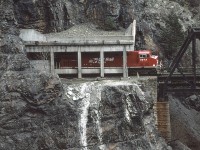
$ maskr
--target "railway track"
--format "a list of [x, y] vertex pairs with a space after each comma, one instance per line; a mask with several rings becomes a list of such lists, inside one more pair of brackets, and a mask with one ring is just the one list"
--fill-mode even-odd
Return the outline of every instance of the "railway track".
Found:
[[164, 94], [169, 93], [184, 94], [188, 95], [191, 94], [200, 93], [200, 74], [196, 74], [196, 77], [194, 81], [194, 75], [190, 73], [184, 73], [184, 77], [182, 74], [178, 73], [173, 74], [173, 75], [167, 83], [165, 86], [165, 81], [167, 78], [169, 74], [165, 73], [166, 74], [160, 74], [157, 76], [158, 88], [158, 97], [163, 97]]

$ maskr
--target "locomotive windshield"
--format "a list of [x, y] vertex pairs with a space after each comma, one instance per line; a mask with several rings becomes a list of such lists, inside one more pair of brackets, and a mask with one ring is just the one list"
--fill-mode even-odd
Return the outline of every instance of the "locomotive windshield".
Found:
[[147, 58], [147, 54], [141, 54], [140, 53], [139, 58], [144, 59], [142, 58]]

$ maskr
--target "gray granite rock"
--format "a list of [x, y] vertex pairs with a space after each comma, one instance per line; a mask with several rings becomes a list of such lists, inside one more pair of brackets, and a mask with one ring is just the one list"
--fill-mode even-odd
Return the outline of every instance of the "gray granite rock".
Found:
[[152, 108], [153, 102], [152, 98], [148, 94], [148, 92], [144, 92], [135, 82], [131, 80], [127, 81], [120, 81], [104, 80], [106, 81], [101, 81], [65, 84], [64, 83], [65, 94], [68, 100], [73, 101], [71, 103], [78, 117], [77, 120], [78, 124], [77, 125], [79, 131], [78, 142], [79, 140], [79, 145], [72, 148], [95, 149], [103, 150], [112, 149], [127, 150], [138, 149], [142, 149], [146, 150], [153, 149], [171, 149], [165, 143], [156, 130], [155, 126], [155, 122]]

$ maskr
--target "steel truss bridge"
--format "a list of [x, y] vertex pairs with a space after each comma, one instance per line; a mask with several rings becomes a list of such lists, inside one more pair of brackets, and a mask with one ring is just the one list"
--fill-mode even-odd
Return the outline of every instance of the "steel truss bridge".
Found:
[[[166, 101], [166, 97], [167, 93], [173, 92], [180, 93], [195, 93], [200, 92], [200, 68], [197, 68], [197, 59], [196, 61], [197, 55], [197, 39], [199, 39], [200, 41], [200, 28], [192, 28], [188, 30], [188, 35], [180, 49], [174, 59], [169, 68], [171, 68], [170, 69], [169, 73], [166, 73], [158, 75], [158, 100], [161, 101]], [[189, 72], [185, 73], [182, 68], [179, 68], [181, 59], [188, 49], [190, 44], [192, 44], [192, 64]]]

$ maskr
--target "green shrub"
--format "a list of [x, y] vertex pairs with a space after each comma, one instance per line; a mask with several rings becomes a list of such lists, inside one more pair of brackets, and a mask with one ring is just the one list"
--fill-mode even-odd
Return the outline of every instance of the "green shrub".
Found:
[[164, 51], [163, 52], [165, 57], [169, 59], [173, 57], [177, 52], [180, 48], [183, 43], [184, 39], [184, 32], [182, 28], [182, 25], [180, 24], [178, 16], [173, 12], [172, 12], [165, 18], [164, 19], [165, 23], [165, 27], [161, 27], [161, 31], [160, 35], [159, 42]]
[[104, 26], [105, 30], [114, 30], [118, 29], [118, 27], [114, 19], [110, 16], [109, 16], [107, 17], [106, 17]]

